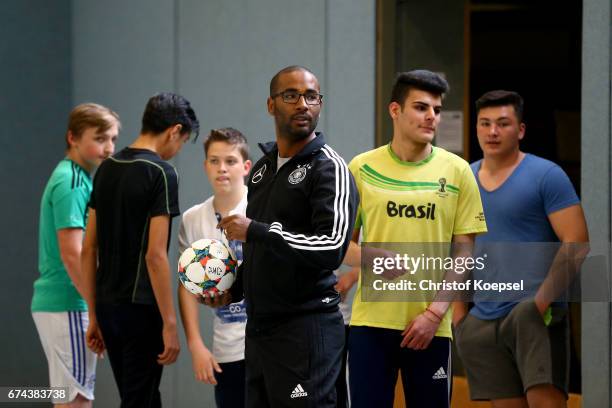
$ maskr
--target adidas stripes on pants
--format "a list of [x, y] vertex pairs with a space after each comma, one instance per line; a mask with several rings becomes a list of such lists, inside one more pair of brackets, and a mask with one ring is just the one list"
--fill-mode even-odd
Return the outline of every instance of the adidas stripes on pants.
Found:
[[450, 400], [452, 379], [450, 362], [451, 340], [445, 337], [434, 337], [426, 350], [415, 350], [399, 347], [402, 340], [401, 331], [397, 330], [359, 326], [351, 326], [349, 334], [349, 384], [351, 408], [392, 408], [395, 394], [395, 388], [399, 371], [401, 375], [405, 398], [406, 406], [411, 407], [446, 408], [450, 407]]
[[336, 407], [336, 381], [340, 372], [344, 345], [345, 329], [341, 314], [337, 310], [333, 312], [310, 314], [296, 317], [270, 328], [259, 330], [247, 327], [245, 358], [246, 364], [246, 399], [248, 408], [264, 408], [298, 407], [329, 408]]

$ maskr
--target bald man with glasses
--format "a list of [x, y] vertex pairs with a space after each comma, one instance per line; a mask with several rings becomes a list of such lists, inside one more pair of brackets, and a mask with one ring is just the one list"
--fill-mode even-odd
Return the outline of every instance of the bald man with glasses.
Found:
[[244, 295], [247, 305], [246, 353], [246, 398], [248, 407], [336, 407], [335, 383], [340, 371], [344, 344], [344, 324], [338, 308], [340, 297], [334, 287], [336, 280], [333, 272], [342, 262], [351, 238], [358, 202], [358, 197], [354, 181], [344, 161], [325, 141], [322, 133], [315, 132], [323, 100], [317, 78], [310, 70], [300, 66], [290, 66], [280, 71], [272, 78], [267, 103], [268, 111], [275, 121], [276, 141], [260, 145], [265, 156], [254, 165], [248, 181], [248, 205], [245, 216], [235, 215], [224, 218], [220, 223], [228, 238], [244, 242], [244, 262], [239, 273], [239, 281], [223, 299], [206, 301], [211, 305], [236, 301]]

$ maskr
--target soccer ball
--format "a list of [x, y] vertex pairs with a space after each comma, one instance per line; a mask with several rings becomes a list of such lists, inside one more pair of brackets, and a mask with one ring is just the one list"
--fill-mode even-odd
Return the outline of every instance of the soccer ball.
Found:
[[231, 249], [222, 242], [214, 239], [202, 239], [193, 243], [181, 254], [178, 264], [178, 275], [181, 282], [187, 290], [196, 295], [205, 295], [213, 297], [221, 294], [230, 288], [235, 280], [238, 263], [235, 255]]

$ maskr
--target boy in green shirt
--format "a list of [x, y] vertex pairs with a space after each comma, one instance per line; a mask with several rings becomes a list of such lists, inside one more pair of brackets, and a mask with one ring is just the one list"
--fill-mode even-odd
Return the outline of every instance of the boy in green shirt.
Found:
[[84, 339], [88, 324], [87, 306], [81, 295], [80, 257], [83, 235], [87, 220], [87, 206], [92, 188], [90, 172], [113, 152], [120, 127], [119, 116], [107, 107], [91, 103], [77, 105], [70, 113], [66, 138], [67, 150], [66, 157], [57, 165], [48, 181], [41, 200], [39, 231], [39, 267], [40, 277], [35, 281], [31, 310], [49, 366], [50, 387], [68, 387], [68, 395], [61, 402], [69, 402], [70, 407], [90, 407], [93, 399], [96, 360], [95, 354], [86, 348]]

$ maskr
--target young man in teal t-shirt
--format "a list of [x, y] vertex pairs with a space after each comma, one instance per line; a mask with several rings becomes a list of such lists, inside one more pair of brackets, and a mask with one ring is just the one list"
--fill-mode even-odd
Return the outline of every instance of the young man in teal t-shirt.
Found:
[[88, 103], [76, 106], [70, 114], [66, 137], [67, 149], [66, 156], [54, 169], [45, 188], [41, 201], [39, 231], [39, 261], [38, 265], [40, 276], [35, 282], [31, 310], [49, 366], [50, 387], [68, 387], [68, 393], [62, 403], [68, 402], [71, 407], [90, 407], [93, 399], [96, 360], [95, 354], [86, 348], [84, 339], [88, 324], [87, 306], [81, 295], [80, 257], [83, 235], [87, 220], [87, 207], [92, 187], [90, 174], [104, 159], [113, 153], [120, 126], [118, 115], [104, 106]]

